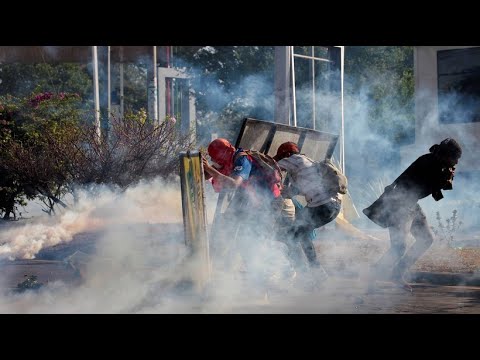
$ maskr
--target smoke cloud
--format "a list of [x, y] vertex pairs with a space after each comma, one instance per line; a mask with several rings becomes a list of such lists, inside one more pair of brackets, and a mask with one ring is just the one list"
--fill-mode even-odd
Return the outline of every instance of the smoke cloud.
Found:
[[[81, 284], [69, 284], [58, 280], [46, 283], [41, 289], [34, 292], [14, 293], [4, 292], [0, 307], [1, 313], [173, 313], [220, 312], [240, 311], [242, 307], [261, 305], [266, 302], [265, 284], [280, 290], [289, 284], [285, 278], [291, 276], [281, 243], [277, 242], [257, 242], [253, 239], [248, 243], [239, 244], [251, 257], [249, 263], [253, 270], [247, 278], [240, 276], [235, 251], [231, 252], [232, 260], [221, 264], [218, 257], [212, 261], [215, 269], [205, 291], [200, 295], [190, 284], [192, 271], [196, 271], [200, 265], [190, 258], [184, 240], [182, 220], [180, 191], [178, 186], [168, 185], [159, 180], [140, 184], [123, 193], [107, 188], [93, 188], [80, 193], [79, 201], [63, 214], [54, 219], [34, 218], [27, 224], [10, 226], [2, 231], [1, 253], [3, 257], [22, 259], [32, 259], [44, 248], [69, 242], [79, 234], [88, 230], [89, 240], [96, 241], [95, 251], [89, 254], [75, 253], [67, 258], [73, 258], [82, 276]], [[212, 212], [213, 199], [208, 199], [208, 212]], [[5, 286], [10, 279], [2, 278], [0, 282]]]
[[[422, 120], [424, 124], [413, 145], [402, 148], [392, 143], [388, 134], [375, 134], [368, 123], [375, 104], [369, 95], [371, 89], [367, 87], [345, 97], [345, 158], [351, 198], [361, 217], [349, 221], [371, 237], [354, 238], [333, 223], [318, 231], [316, 243], [320, 260], [330, 276], [321, 289], [314, 289], [309, 274], [293, 273], [282, 241], [248, 242], [228, 245], [242, 249], [250, 265], [250, 271], [242, 271], [243, 258], [234, 251], [223, 257], [217, 251], [220, 246], [212, 237], [212, 275], [203, 292], [199, 292], [189, 283], [192, 270], [201, 265], [192, 262], [184, 240], [180, 190], [179, 185], [168, 185], [159, 180], [141, 183], [123, 192], [107, 187], [86, 189], [80, 193], [78, 202], [54, 218], [40, 217], [16, 224], [2, 225], [0, 236], [0, 257], [5, 261], [9, 259], [35, 259], [42, 250], [70, 242], [86, 231], [96, 245], [94, 253], [74, 255], [83, 280], [78, 284], [65, 283], [59, 280], [47, 283], [36, 292], [13, 293], [4, 291], [0, 303], [1, 313], [227, 313], [268, 312], [291, 313], [314, 312], [320, 313], [361, 312], [365, 285], [364, 278], [370, 267], [389, 247], [388, 231], [372, 223], [361, 212], [417, 157], [427, 152], [430, 146], [449, 136], [456, 138], [467, 149], [476, 142], [467, 125], [464, 132], [453, 126], [440, 127], [436, 112], [427, 112]], [[241, 80], [237, 88], [240, 99], [227, 92], [220, 83], [208, 80], [194, 91], [205, 93], [210, 110], [196, 118], [204, 133], [199, 133], [200, 145], [205, 145], [214, 131], [220, 136], [235, 140], [228, 130], [208, 125], [219, 124], [221, 110], [232, 116], [235, 103], [247, 112], [238, 114], [238, 123], [229, 123], [236, 130], [245, 116], [273, 121], [273, 85], [267, 75], [250, 75]], [[440, 212], [445, 219], [455, 208], [466, 229], [478, 226], [478, 202], [471, 197], [478, 189], [474, 179], [462, 173], [463, 157], [459, 163], [453, 191], [444, 191], [445, 198], [437, 203], [430, 197], [419, 201], [432, 227], [437, 224], [436, 213]], [[439, 242], [435, 243], [413, 270], [440, 264], [453, 268], [463, 261], [456, 257], [447, 258], [438, 251]], [[314, 102], [319, 113], [330, 113], [339, 100], [319, 91]], [[212, 223], [217, 197], [207, 182], [206, 191], [208, 223]], [[330, 126], [324, 130], [331, 132], [339, 132], [338, 116], [328, 119], [319, 116], [319, 123]], [[398, 129], [400, 109], [393, 107], [383, 115]], [[394, 306], [399, 297], [382, 297], [382, 304]], [[388, 73], [371, 79], [370, 86], [386, 80]], [[425, 101], [434, 101], [433, 95], [427, 93], [416, 95]], [[3, 276], [0, 282], [5, 290], [9, 280]], [[307, 90], [298, 89], [297, 97], [305, 96]], [[300, 109], [298, 118], [308, 118], [300, 112], [308, 110]], [[365, 307], [364, 312], [372, 311], [376, 307]]]

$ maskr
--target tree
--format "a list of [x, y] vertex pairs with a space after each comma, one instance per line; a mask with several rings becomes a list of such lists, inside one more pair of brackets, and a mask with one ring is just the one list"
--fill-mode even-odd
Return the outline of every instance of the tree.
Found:
[[413, 47], [365, 46], [345, 47], [345, 74], [344, 78], [345, 100], [345, 137], [346, 169], [352, 189], [365, 189], [366, 185], [373, 179], [384, 179], [391, 171], [397, 173], [400, 169], [400, 146], [414, 142], [415, 128], [414, 97], [413, 56]]
[[377, 133], [386, 135], [393, 144], [407, 144], [413, 141], [415, 119], [414, 106], [413, 47], [383, 46], [354, 46], [345, 48], [345, 93], [353, 97], [365, 91], [370, 102], [369, 127]]
[[170, 118], [158, 124], [148, 119], [145, 109], [135, 112], [127, 112], [123, 119], [111, 118], [108, 136], [103, 139], [99, 140], [94, 126], [89, 122], [84, 122], [78, 129], [78, 138], [70, 149], [69, 157], [71, 161], [69, 172], [72, 178], [73, 185], [108, 184], [117, 185], [123, 190], [143, 179], [151, 179], [157, 176], [170, 181], [172, 176], [179, 173], [178, 153], [193, 148], [193, 137], [189, 134], [182, 136]]
[[207, 46], [199, 49], [194, 49], [187, 47], [178, 47], [176, 66], [185, 66], [192, 76], [191, 83], [195, 94], [197, 111], [197, 130], [199, 143], [204, 143], [210, 141], [211, 128], [215, 128], [218, 136], [225, 137], [234, 141], [243, 117], [254, 117], [273, 121], [273, 112], [274, 46], [221, 46], [217, 47]]
[[159, 124], [151, 121], [143, 108], [138, 112], [128, 112], [123, 120], [113, 118], [108, 133], [99, 138], [90, 112], [86, 112], [79, 107], [81, 100], [77, 94], [53, 93], [48, 92], [35, 94], [25, 98], [17, 98], [10, 96], [0, 98], [0, 191], [0, 211], [7, 220], [12, 213], [16, 217], [17, 206], [22, 205], [34, 198], [40, 198], [46, 206], [45, 211], [52, 215], [57, 204], [65, 206], [61, 198], [68, 193], [75, 195], [75, 191], [78, 187], [92, 184], [110, 184], [125, 189], [142, 179], [150, 179], [156, 176], [169, 180], [179, 171], [178, 152], [192, 148], [193, 139], [189, 134], [182, 136], [173, 122], [167, 120]]
[[0, 194], [2, 201], [0, 206], [5, 218], [9, 218], [10, 213], [15, 214], [16, 204], [23, 205], [26, 199], [31, 199], [37, 196], [42, 196], [51, 204], [63, 202], [58, 198], [65, 192], [65, 184], [70, 180], [66, 175], [65, 168], [68, 164], [69, 160], [59, 155], [57, 149], [67, 146], [75, 141], [76, 127], [79, 117], [79, 111], [75, 101], [79, 99], [78, 94], [69, 94], [63, 93], [55, 94], [46, 92], [36, 94], [23, 98], [8, 96], [0, 98], [0, 119], [2, 123], [0, 130], [0, 171], [2, 175]]
[[34, 93], [46, 92], [57, 93], [76, 93], [83, 99], [85, 108], [93, 108], [93, 89], [91, 71], [86, 64], [66, 63], [55, 64], [45, 63], [26, 64], [20, 63], [7, 63], [5, 64], [0, 64], [0, 96], [11, 95], [19, 97], [27, 97]]

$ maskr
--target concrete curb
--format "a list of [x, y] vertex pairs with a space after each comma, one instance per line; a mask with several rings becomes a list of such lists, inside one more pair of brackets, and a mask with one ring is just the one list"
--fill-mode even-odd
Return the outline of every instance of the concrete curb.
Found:
[[480, 274], [460, 273], [436, 272], [414, 272], [410, 274], [408, 281], [412, 283], [426, 283], [434, 285], [453, 286], [480, 286]]

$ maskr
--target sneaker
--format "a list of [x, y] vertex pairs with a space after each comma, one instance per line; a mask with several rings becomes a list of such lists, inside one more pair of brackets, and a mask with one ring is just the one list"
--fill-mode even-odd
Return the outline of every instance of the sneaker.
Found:
[[394, 283], [395, 286], [407, 291], [412, 292], [413, 292], [413, 289], [411, 285], [402, 278], [404, 277], [397, 278], [399, 277], [395, 277], [391, 279], [392, 283]]
[[392, 273], [391, 280], [391, 282], [395, 284], [396, 286], [408, 291], [412, 292], [413, 290], [411, 286], [409, 284], [404, 278], [403, 273], [396, 269], [394, 269]]

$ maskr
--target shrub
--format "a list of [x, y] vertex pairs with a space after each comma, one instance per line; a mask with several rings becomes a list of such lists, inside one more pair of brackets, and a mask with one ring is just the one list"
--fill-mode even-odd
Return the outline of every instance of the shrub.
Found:
[[456, 234], [463, 223], [458, 220], [457, 214], [457, 210], [453, 210], [451, 217], [445, 220], [446, 224], [444, 224], [443, 220], [440, 214], [440, 212], [436, 211], [436, 218], [438, 222], [437, 227], [431, 226], [432, 230], [436, 236], [441, 242], [445, 243], [450, 246], [453, 245], [454, 239], [455, 234]]

